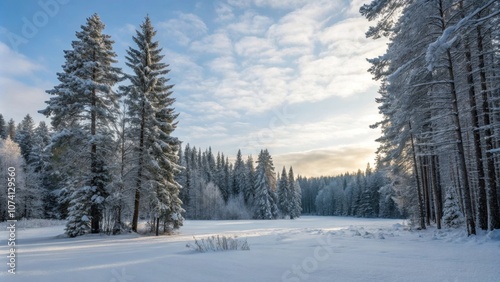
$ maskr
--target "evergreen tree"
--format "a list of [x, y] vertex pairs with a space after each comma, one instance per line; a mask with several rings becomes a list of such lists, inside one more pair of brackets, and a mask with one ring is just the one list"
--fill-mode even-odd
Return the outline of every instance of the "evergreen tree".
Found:
[[444, 225], [449, 228], [455, 228], [462, 227], [465, 222], [463, 213], [460, 211], [457, 200], [456, 200], [450, 187], [446, 193], [442, 220]]
[[29, 165], [31, 161], [30, 160], [30, 156], [33, 144], [32, 144], [34, 132], [34, 122], [31, 116], [27, 114], [20, 124], [18, 129], [16, 133], [14, 141], [19, 144], [21, 149], [21, 153], [27, 165]]
[[261, 151], [258, 157], [256, 170], [255, 191], [255, 197], [253, 205], [255, 209], [255, 213], [254, 217], [257, 219], [275, 219], [278, 215], [277, 198], [275, 190], [276, 188], [276, 182], [273, 161], [267, 149]]
[[58, 79], [61, 83], [46, 93], [54, 96], [47, 103], [47, 108], [39, 112], [52, 118], [52, 125], [56, 132], [52, 142], [53, 150], [57, 150], [66, 159], [60, 163], [63, 167], [69, 163], [78, 164], [75, 171], [69, 171], [67, 165], [64, 169], [68, 172], [64, 184], [67, 188], [69, 211], [66, 233], [72, 237], [84, 234], [90, 231], [94, 233], [100, 232], [103, 204], [107, 194], [106, 187], [110, 180], [110, 176], [107, 170], [113, 143], [113, 137], [112, 127], [118, 111], [118, 96], [112, 88], [119, 80], [120, 69], [112, 66], [116, 56], [112, 49], [113, 42], [108, 35], [102, 33], [104, 26], [98, 15], [95, 14], [88, 18], [86, 24], [76, 34], [77, 40], [72, 42], [72, 50], [65, 50], [65, 62], [62, 73], [58, 73]]
[[293, 187], [289, 185], [288, 180], [287, 174], [285, 168], [286, 167], [283, 167], [279, 181], [277, 186], [278, 192], [278, 206], [282, 217], [290, 216], [291, 214], [291, 201], [290, 203], [291, 197], [290, 188], [294, 188]]
[[288, 175], [288, 184], [289, 201], [290, 219], [292, 219], [300, 217], [302, 210], [302, 193], [300, 185], [298, 181], [296, 181], [294, 176], [293, 169], [294, 168], [290, 167]]
[[250, 156], [249, 155], [245, 164], [245, 170], [244, 191], [244, 202], [247, 204], [252, 203], [255, 195], [255, 171], [253, 159], [251, 155]]
[[31, 163], [30, 164], [30, 168], [36, 175], [38, 181], [38, 185], [41, 189], [43, 209], [44, 218], [57, 218], [57, 205], [56, 197], [51, 193], [54, 189], [53, 173], [51, 163], [51, 155], [48, 147], [51, 141], [51, 134], [45, 122], [42, 120], [34, 131], [33, 140], [33, 144], [30, 156]]
[[15, 121], [11, 118], [8, 123], [7, 126], [6, 132], [8, 137], [10, 137], [11, 140], [14, 140], [16, 135], [16, 128]]
[[245, 164], [242, 157], [241, 150], [238, 150], [236, 158], [234, 165], [233, 190], [233, 194], [235, 195], [244, 194], [246, 183], [245, 184], [246, 178], [246, 171]]
[[6, 124], [4, 118], [2, 114], [0, 114], [0, 138], [2, 139], [6, 139], [7, 137], [7, 129]]
[[182, 225], [182, 203], [179, 197], [180, 186], [176, 181], [174, 176], [181, 172], [182, 167], [178, 165], [177, 154], [181, 142], [171, 135], [177, 124], [175, 120], [178, 116], [172, 107], [175, 99], [171, 97], [173, 85], [168, 84], [169, 79], [165, 77], [169, 72], [168, 65], [162, 62], [164, 57], [158, 41], [154, 41], [155, 31], [149, 18], [146, 17], [133, 39], [138, 48], [135, 49], [131, 47], [127, 50], [127, 66], [133, 70], [133, 74], [125, 76], [130, 80], [130, 85], [119, 87], [126, 97], [125, 101], [128, 105], [132, 136], [136, 143], [137, 161], [134, 165], [137, 172], [135, 180], [134, 212], [132, 222], [132, 230], [137, 232], [141, 197], [143, 190], [152, 195], [151, 201], [156, 213], [163, 219], [164, 228], [171, 223], [175, 229]]

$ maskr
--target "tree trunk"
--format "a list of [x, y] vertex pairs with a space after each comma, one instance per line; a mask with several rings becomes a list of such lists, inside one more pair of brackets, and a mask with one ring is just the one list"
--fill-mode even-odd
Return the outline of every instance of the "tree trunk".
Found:
[[[417, 188], [416, 186], [418, 200], [420, 228], [422, 229], [426, 229], [426, 227], [424, 219], [424, 209], [423, 204], [422, 193], [420, 189], [420, 182], [418, 170], [417, 161], [414, 143], [413, 137], [413, 134], [410, 135], [411, 142], [414, 170], [416, 182]], [[409, 128], [410, 132], [412, 130], [411, 121], [409, 121]]]
[[442, 207], [442, 199], [440, 183], [438, 177], [437, 168], [438, 170], [437, 160], [437, 156], [432, 155], [434, 156], [431, 156], [431, 174], [434, 199], [434, 204], [435, 218], [437, 226], [437, 229], [441, 229]]
[[487, 85], [486, 81], [485, 64], [483, 42], [481, 27], [479, 26], [476, 28], [477, 32], [477, 41], [479, 57], [479, 62], [480, 80], [482, 101], [483, 121], [483, 125], [485, 129], [484, 137], [485, 137], [486, 148], [485, 153], [487, 165], [488, 186], [487, 189], [487, 203], [489, 223], [488, 229], [491, 230], [500, 228], [500, 212], [498, 203], [498, 199], [496, 187], [496, 179], [494, 157], [491, 151], [493, 148], [493, 137], [491, 129], [490, 115], [490, 111]]
[[[100, 191], [98, 185], [100, 184], [97, 178], [98, 169], [97, 152], [97, 145], [92, 140], [91, 149], [91, 175], [92, 179], [91, 180], [91, 187], [96, 189], [96, 192]], [[100, 220], [100, 211], [98, 205], [95, 203], [91, 203], [91, 233], [99, 233], [100, 231], [99, 226]], [[96, 90], [94, 89], [92, 92], [91, 103], [92, 107], [91, 112], [91, 135], [93, 140], [96, 133], [96, 121], [97, 117], [95, 108], [97, 104]], [[95, 79], [93, 74], [94, 81]]]
[[140, 194], [142, 182], [143, 159], [144, 149], [144, 141], [145, 119], [145, 105], [144, 101], [142, 102], [141, 121], [140, 133], [139, 148], [138, 173], [136, 187], [134, 202], [134, 210], [132, 224], [132, 230], [137, 233], [138, 220], [139, 216], [140, 200]]
[[467, 42], [465, 49], [466, 65], [469, 101], [471, 112], [471, 117], [473, 133], [473, 142], [475, 155], [474, 159], [477, 169], [478, 184], [477, 207], [479, 222], [479, 228], [483, 229], [487, 229], [488, 223], [487, 205], [486, 196], [486, 187], [484, 167], [482, 158], [483, 154], [481, 144], [481, 138], [479, 130], [479, 118], [477, 108], [476, 96], [473, 76], [470, 49]]

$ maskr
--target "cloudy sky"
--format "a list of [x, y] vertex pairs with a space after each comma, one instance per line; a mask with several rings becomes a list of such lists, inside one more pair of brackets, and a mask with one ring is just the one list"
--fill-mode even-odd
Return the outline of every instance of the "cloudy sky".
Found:
[[148, 14], [158, 32], [157, 36], [171, 70], [169, 77], [174, 86], [175, 108], [180, 113], [178, 129], [174, 132], [183, 142], [234, 156], [239, 147], [244, 155], [253, 154], [255, 158], [261, 148], [268, 148], [279, 172], [283, 165], [293, 166], [297, 174], [308, 176], [333, 175], [366, 167], [367, 162], [373, 162], [378, 131], [369, 129], [369, 125], [380, 119], [375, 101], [378, 86], [366, 71], [369, 66], [365, 59], [383, 54], [387, 43], [364, 38], [364, 34], [370, 24], [357, 13], [360, 6], [370, 0], [302, 0], [138, 1], [93, 1], [57, 0], [20, 1], [0, 1], [0, 111], [6, 119], [13, 118], [18, 123], [28, 112], [37, 122], [45, 118], [36, 111], [45, 107], [44, 101], [50, 97], [44, 92], [58, 84], [56, 74], [64, 63], [63, 50], [69, 49], [77, 31], [90, 15], [97, 12], [106, 26], [105, 33], [111, 35], [115, 43], [114, 48], [124, 72], [131, 72], [124, 64], [124, 55], [138, 26]]

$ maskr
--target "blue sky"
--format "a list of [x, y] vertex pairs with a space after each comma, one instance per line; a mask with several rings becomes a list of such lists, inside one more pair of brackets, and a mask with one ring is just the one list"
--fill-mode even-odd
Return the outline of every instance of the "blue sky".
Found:
[[64, 63], [63, 50], [69, 49], [77, 31], [93, 13], [98, 13], [106, 26], [105, 33], [111, 35], [115, 43], [114, 48], [124, 72], [131, 72], [124, 64], [125, 49], [132, 43], [132, 36], [146, 15], [150, 16], [171, 71], [169, 77], [174, 86], [175, 108], [180, 113], [178, 128], [174, 133], [185, 143], [222, 152], [234, 157], [239, 147], [244, 155], [253, 154], [255, 158], [261, 148], [269, 148], [278, 172], [283, 165], [292, 165], [297, 174], [309, 176], [332, 175], [364, 168], [367, 162], [373, 162], [378, 132], [367, 127], [379, 119], [375, 99], [378, 86], [366, 71], [369, 66], [365, 59], [383, 54], [387, 42], [365, 39], [364, 34], [370, 24], [358, 14], [359, 7], [368, 0], [341, 1], [307, 0], [135, 1], [98, 1], [52, 0], [26, 1], [6, 0], [0, 2], [0, 111], [6, 119], [14, 118], [18, 122], [29, 112], [37, 122], [45, 118], [35, 112], [45, 106], [44, 101], [50, 97], [44, 92], [58, 83], [56, 74]]

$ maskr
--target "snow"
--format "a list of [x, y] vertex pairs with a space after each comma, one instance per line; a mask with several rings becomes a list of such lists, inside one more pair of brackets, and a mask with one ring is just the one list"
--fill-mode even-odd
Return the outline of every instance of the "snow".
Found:
[[[500, 245], [498, 230], [467, 238], [462, 230], [438, 230], [431, 228], [420, 231], [409, 231], [403, 220], [383, 219], [362, 219], [358, 218], [304, 216], [295, 220], [184, 221], [184, 226], [174, 235], [155, 237], [141, 236], [133, 233], [116, 236], [98, 235], [89, 235], [73, 238], [62, 236], [64, 225], [17, 230], [17, 275], [7, 274], [7, 263], [1, 263], [0, 281], [73, 281], [250, 281], [469, 281], [496, 281], [500, 275]], [[185, 247], [194, 241], [193, 236], [199, 239], [214, 235], [236, 236], [247, 240], [251, 250], [199, 253]], [[7, 240], [0, 241], [1, 259], [6, 261]], [[0, 238], [9, 238], [5, 225], [1, 223]]]

